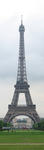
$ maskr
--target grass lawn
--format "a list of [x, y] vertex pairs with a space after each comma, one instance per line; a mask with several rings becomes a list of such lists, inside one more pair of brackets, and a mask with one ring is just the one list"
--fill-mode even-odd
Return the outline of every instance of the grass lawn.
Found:
[[29, 130], [30, 131], [26, 130], [27, 131], [23, 130], [25, 131], [21, 130], [17, 130], [15, 131], [11, 132], [13, 131], [7, 132], [8, 131], [4, 132], [6, 131], [2, 132], [4, 131], [1, 132], [0, 130], [0, 143], [44, 143], [44, 132], [43, 131]]
[[36, 150], [34, 149], [39, 150], [44, 150], [44, 146], [42, 145], [40, 146], [36, 145], [38, 146], [34, 146], [26, 145], [27, 146], [23, 145], [14, 146], [10, 146], [6, 145], [8, 146], [0, 146], [0, 150]]

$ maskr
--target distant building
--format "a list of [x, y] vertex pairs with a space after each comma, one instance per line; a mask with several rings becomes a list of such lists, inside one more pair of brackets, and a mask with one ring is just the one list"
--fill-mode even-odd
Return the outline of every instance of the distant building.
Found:
[[30, 128], [28, 129], [32, 128], [33, 124], [33, 122], [30, 118], [22, 119], [18, 119], [16, 118], [12, 120], [12, 125], [13, 123], [14, 128]]

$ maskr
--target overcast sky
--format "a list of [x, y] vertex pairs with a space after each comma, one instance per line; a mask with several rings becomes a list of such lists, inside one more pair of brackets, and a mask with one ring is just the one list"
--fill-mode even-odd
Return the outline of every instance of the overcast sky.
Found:
[[8, 104], [10, 104], [13, 96], [14, 90], [14, 85], [16, 81], [17, 75], [18, 58], [19, 48], [19, 27], [21, 20], [21, 15], [23, 15], [23, 23], [25, 27], [25, 49], [26, 63], [27, 75], [28, 81], [30, 85], [30, 90], [32, 99], [34, 104], [36, 104], [38, 114], [42, 117], [44, 117], [44, 0], [15, 0], [1, 0], [0, 3], [0, 117], [6, 116], [5, 115], [8, 109]]

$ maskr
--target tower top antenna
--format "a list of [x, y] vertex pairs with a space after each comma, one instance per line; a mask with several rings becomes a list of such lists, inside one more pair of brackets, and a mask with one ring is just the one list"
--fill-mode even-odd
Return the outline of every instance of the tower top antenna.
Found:
[[21, 15], [21, 24], [23, 24], [23, 15]]

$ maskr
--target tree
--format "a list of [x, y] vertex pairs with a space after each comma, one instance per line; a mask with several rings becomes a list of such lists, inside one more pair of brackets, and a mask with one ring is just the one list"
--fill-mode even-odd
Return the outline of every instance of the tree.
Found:
[[7, 122], [7, 123], [2, 120], [0, 120], [0, 129], [1, 131], [3, 127], [11, 127], [11, 124]]
[[3, 121], [1, 119], [0, 121], [0, 130], [2, 130], [3, 125]]
[[35, 123], [33, 126], [34, 129], [43, 130], [44, 130], [44, 120], [40, 120], [40, 122], [39, 123]]

